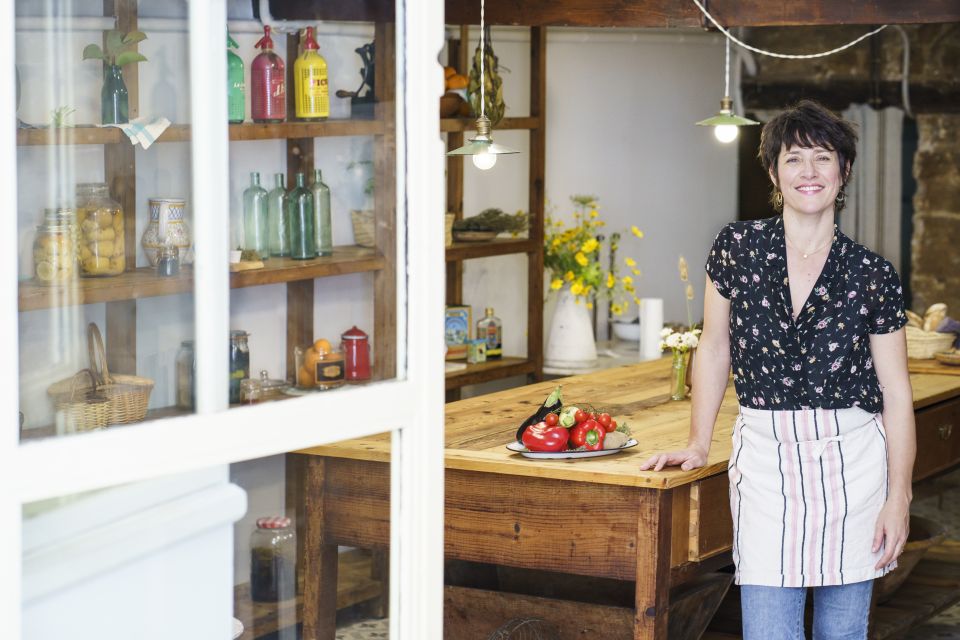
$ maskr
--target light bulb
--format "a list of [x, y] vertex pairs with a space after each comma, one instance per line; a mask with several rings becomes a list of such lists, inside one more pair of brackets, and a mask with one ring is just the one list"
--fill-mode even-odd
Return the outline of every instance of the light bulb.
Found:
[[485, 152], [484, 152], [482, 153], [472, 155], [472, 161], [475, 167], [481, 170], [488, 170], [496, 164], [497, 155]]
[[714, 127], [714, 134], [717, 140], [722, 143], [728, 143], [733, 141], [738, 137], [739, 127], [735, 125], [724, 124], [722, 125], [718, 125]]

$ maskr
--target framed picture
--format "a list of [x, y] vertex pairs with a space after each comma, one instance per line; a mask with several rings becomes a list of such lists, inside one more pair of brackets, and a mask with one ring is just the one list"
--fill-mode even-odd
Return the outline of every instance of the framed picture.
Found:
[[447, 348], [446, 359], [451, 360], [465, 359], [467, 355], [467, 342], [472, 338], [472, 315], [470, 306], [447, 306], [445, 317], [445, 341]]

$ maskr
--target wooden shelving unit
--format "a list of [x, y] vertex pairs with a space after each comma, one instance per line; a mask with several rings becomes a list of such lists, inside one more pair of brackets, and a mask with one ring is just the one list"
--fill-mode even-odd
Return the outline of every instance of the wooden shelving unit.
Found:
[[[67, 284], [46, 285], [31, 281], [22, 282], [19, 287], [19, 311], [26, 311], [63, 306], [110, 302], [187, 293], [193, 290], [192, 268], [184, 267], [179, 275], [171, 277], [159, 277], [153, 267], [141, 267], [114, 277], [90, 278], [79, 278]], [[230, 288], [240, 288], [364, 272], [372, 272], [384, 268], [384, 259], [374, 249], [352, 246], [335, 247], [333, 256], [304, 260], [295, 260], [287, 258], [272, 258], [266, 261], [264, 268], [230, 274]]]
[[[505, 356], [501, 359], [468, 366], [466, 370], [447, 373], [445, 383], [447, 401], [459, 399], [461, 387], [524, 374], [531, 380], [542, 379], [543, 267], [543, 242], [545, 159], [545, 124], [546, 90], [545, 83], [546, 35], [544, 27], [531, 27], [530, 115], [522, 117], [505, 117], [495, 126], [495, 131], [524, 130], [529, 132], [530, 140], [528, 161], [530, 186], [528, 204], [530, 229], [528, 238], [500, 238], [484, 243], [455, 243], [446, 250], [447, 271], [446, 302], [451, 305], [463, 303], [463, 261], [512, 254], [527, 254], [527, 357]], [[463, 219], [464, 158], [447, 159], [447, 211], [454, 213], [456, 219]], [[475, 120], [468, 118], [441, 119], [440, 130], [448, 134], [447, 147], [450, 151], [464, 145], [465, 132], [475, 130]], [[474, 51], [467, 46], [469, 27], [461, 26], [459, 40], [449, 41], [449, 60], [459, 71], [467, 71]]]

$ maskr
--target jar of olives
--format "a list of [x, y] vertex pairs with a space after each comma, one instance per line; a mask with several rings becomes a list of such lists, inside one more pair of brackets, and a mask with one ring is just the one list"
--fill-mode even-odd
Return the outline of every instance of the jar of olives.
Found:
[[45, 222], [38, 226], [33, 248], [34, 275], [39, 282], [46, 284], [60, 283], [71, 280], [77, 275], [76, 228], [70, 221], [73, 211], [68, 209], [47, 209], [45, 217]]
[[125, 271], [124, 215], [121, 206], [110, 197], [108, 187], [105, 183], [81, 183], [76, 186], [77, 214], [77, 224], [79, 228], [79, 251], [80, 271], [82, 276], [106, 276], [119, 275]]

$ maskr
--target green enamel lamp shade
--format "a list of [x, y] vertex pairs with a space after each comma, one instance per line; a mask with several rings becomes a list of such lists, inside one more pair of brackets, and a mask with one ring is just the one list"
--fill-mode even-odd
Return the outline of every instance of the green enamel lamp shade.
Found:
[[697, 125], [706, 126], [719, 126], [726, 125], [741, 126], [756, 125], [760, 123], [734, 114], [732, 108], [732, 100], [728, 97], [724, 97], [721, 101], [721, 109], [716, 115], [696, 123]]
[[507, 147], [493, 142], [490, 136], [490, 120], [482, 115], [476, 122], [477, 134], [464, 145], [447, 153], [448, 156], [469, 155], [488, 154], [493, 155], [514, 154], [520, 152]]

